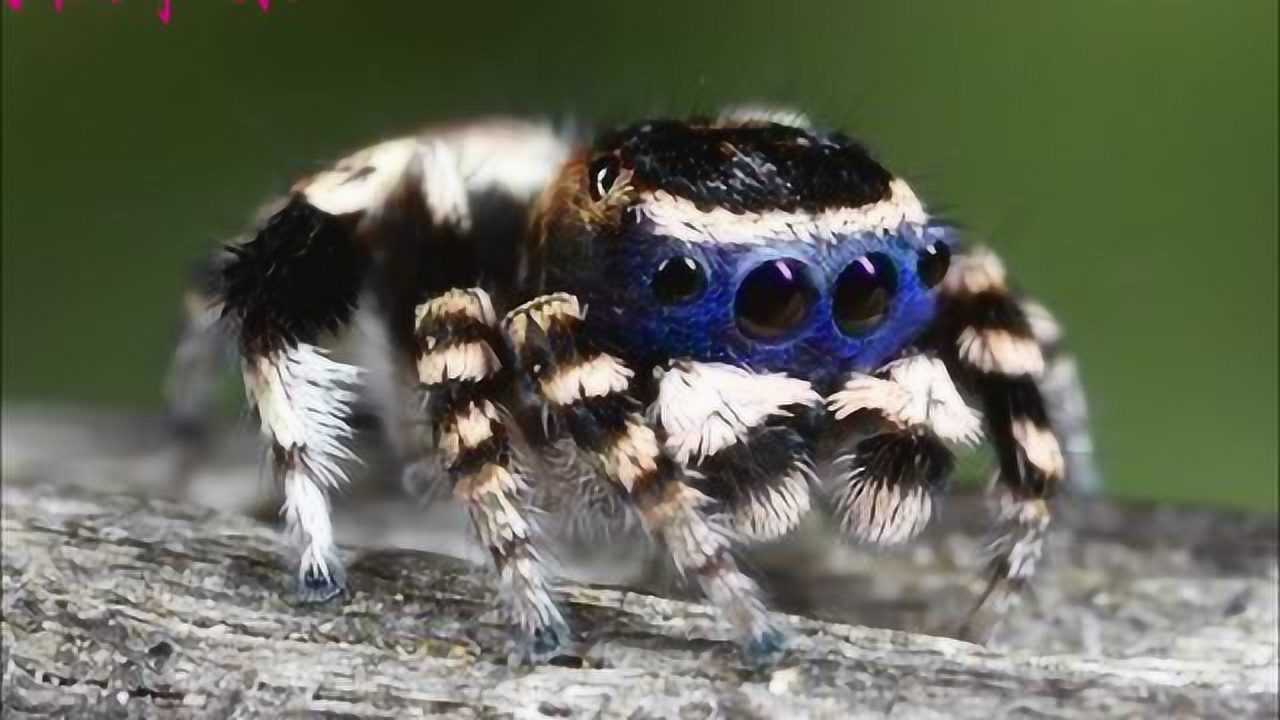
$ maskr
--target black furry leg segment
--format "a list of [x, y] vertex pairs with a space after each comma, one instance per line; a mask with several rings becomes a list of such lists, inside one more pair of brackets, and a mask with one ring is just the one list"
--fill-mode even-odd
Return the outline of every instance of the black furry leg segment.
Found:
[[509, 661], [514, 664], [543, 661], [555, 655], [570, 640], [568, 628], [553, 598], [543, 563], [534, 546], [533, 531], [523, 504], [527, 481], [514, 465], [505, 421], [493, 399], [510, 376], [499, 357], [502, 342], [496, 328], [496, 318], [489, 296], [481, 289], [451, 290], [419, 306], [416, 313], [417, 372], [429, 396], [429, 412], [435, 435], [435, 442], [457, 498], [467, 506], [474, 529], [495, 563], [503, 598], [521, 635]]
[[[990, 251], [978, 249], [956, 257], [940, 291], [941, 312], [937, 335], [939, 346], [962, 379], [980, 398], [999, 464], [993, 498], [996, 533], [990, 545], [989, 585], [962, 632], [980, 640], [1032, 577], [1041, 556], [1050, 518], [1048, 502], [1065, 477], [1066, 466], [1057, 435], [1052, 425], [1041, 388], [1047, 366], [1042, 340], [1050, 335], [1044, 317], [1029, 317], [1007, 284], [1003, 263]], [[985, 605], [993, 617], [981, 617]], [[1040, 333], [1032, 324], [1040, 321]]]
[[707, 599], [723, 613], [737, 631], [748, 663], [767, 664], [781, 657], [785, 639], [772, 623], [755, 583], [740, 570], [732, 553], [731, 531], [712, 516], [713, 500], [686, 482], [682, 469], [665, 452], [653, 425], [641, 414], [638, 402], [630, 395], [632, 372], [620, 359], [591, 348], [580, 331], [584, 313], [575, 297], [565, 294], [550, 294], [536, 299], [510, 312], [502, 325], [517, 358], [523, 378], [537, 399], [550, 442], [567, 435], [589, 458], [604, 479], [622, 489], [635, 507], [647, 531], [661, 541], [682, 573], [696, 580]]

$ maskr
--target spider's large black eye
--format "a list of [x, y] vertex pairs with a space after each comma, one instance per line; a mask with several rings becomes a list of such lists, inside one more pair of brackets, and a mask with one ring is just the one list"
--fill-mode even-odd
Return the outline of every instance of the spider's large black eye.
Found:
[[735, 317], [740, 330], [749, 337], [762, 340], [777, 340], [801, 326], [808, 318], [819, 296], [803, 263], [790, 259], [780, 259], [767, 262], [752, 270], [744, 279], [737, 292], [735, 303]]
[[917, 263], [917, 273], [923, 285], [927, 288], [932, 288], [939, 284], [945, 276], [949, 267], [951, 253], [948, 245], [942, 242], [935, 242], [920, 251]]
[[598, 202], [607, 194], [616, 181], [620, 173], [620, 164], [618, 158], [614, 155], [606, 155], [595, 160], [588, 168], [588, 178], [589, 192], [592, 199]]
[[889, 308], [891, 298], [896, 288], [896, 281], [894, 267], [888, 257], [878, 252], [854, 260], [841, 273], [836, 282], [833, 304], [833, 316], [840, 330], [847, 335], [863, 335], [883, 320]]
[[675, 304], [693, 300], [702, 293], [706, 286], [706, 277], [701, 267], [693, 258], [680, 256], [665, 259], [658, 267], [652, 281], [652, 286], [655, 297], [664, 304]]

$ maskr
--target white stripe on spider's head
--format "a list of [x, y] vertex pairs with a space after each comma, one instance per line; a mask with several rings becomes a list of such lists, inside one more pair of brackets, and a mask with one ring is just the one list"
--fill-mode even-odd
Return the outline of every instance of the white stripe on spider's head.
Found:
[[858, 207], [833, 208], [814, 212], [776, 210], [736, 213], [724, 208], [701, 210], [691, 201], [660, 190], [642, 194], [635, 208], [655, 225], [654, 232], [694, 244], [714, 244], [725, 243], [762, 245], [782, 240], [799, 240], [816, 244], [837, 242], [844, 236], [860, 233], [888, 234], [905, 223], [923, 225], [929, 221], [929, 216], [909, 185], [900, 178], [890, 181], [890, 194], [888, 198]]

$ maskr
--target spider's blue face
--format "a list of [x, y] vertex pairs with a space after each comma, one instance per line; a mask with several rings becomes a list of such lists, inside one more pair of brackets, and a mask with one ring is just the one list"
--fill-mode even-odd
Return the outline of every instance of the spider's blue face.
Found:
[[862, 147], [842, 136], [768, 122], [731, 126], [653, 122], [621, 130], [600, 140], [592, 154], [566, 173], [573, 180], [556, 217], [569, 219], [547, 244], [549, 277], [554, 288], [571, 291], [587, 303], [590, 333], [639, 368], [678, 358], [728, 363], [760, 371], [783, 372], [821, 384], [851, 370], [873, 370], [911, 344], [932, 321], [936, 305], [931, 289], [940, 282], [949, 264], [950, 231], [931, 221], [909, 186], [876, 163]]
[[935, 302], [932, 290], [945, 274], [949, 257], [949, 231], [941, 226], [904, 223], [892, 233], [861, 232], [814, 242], [811, 238], [752, 243], [710, 243], [654, 234], [652, 225], [640, 224], [618, 243], [598, 267], [605, 281], [589, 294], [589, 321], [621, 354], [651, 362], [671, 357], [724, 362], [763, 371], [783, 372], [819, 382], [850, 370], [873, 370], [915, 340], [933, 319]]

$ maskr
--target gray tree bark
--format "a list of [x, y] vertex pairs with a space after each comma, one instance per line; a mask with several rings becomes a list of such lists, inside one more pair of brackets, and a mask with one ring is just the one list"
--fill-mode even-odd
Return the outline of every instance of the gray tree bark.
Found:
[[979, 499], [961, 492], [920, 544], [902, 553], [875, 553], [833, 542], [817, 528], [790, 543], [760, 549], [749, 558], [785, 615], [778, 619], [791, 635], [791, 652], [776, 668], [758, 671], [741, 666], [727, 628], [705, 606], [648, 592], [682, 593], [615, 542], [608, 562], [591, 565], [566, 549], [563, 570], [570, 577], [626, 583], [631, 589], [565, 581], [563, 593], [579, 642], [550, 666], [507, 668], [507, 634], [482, 567], [422, 549], [429, 546], [475, 557], [454, 529], [462, 524], [446, 502], [424, 510], [373, 492], [351, 498], [339, 519], [353, 592], [342, 603], [300, 608], [290, 601], [291, 555], [271, 525], [227, 510], [270, 491], [248, 454], [231, 446], [215, 454], [196, 487], [221, 486], [224, 509], [159, 499], [156, 481], [171, 466], [149, 420], [5, 411], [4, 422], [2, 683], [4, 716], [104, 717], [623, 717], [627, 718], [952, 717], [1275, 717], [1277, 713], [1277, 549], [1276, 516], [1063, 498], [1049, 558], [1030, 599], [1005, 617], [984, 646], [949, 638], [981, 587], [977, 572], [985, 524]]

